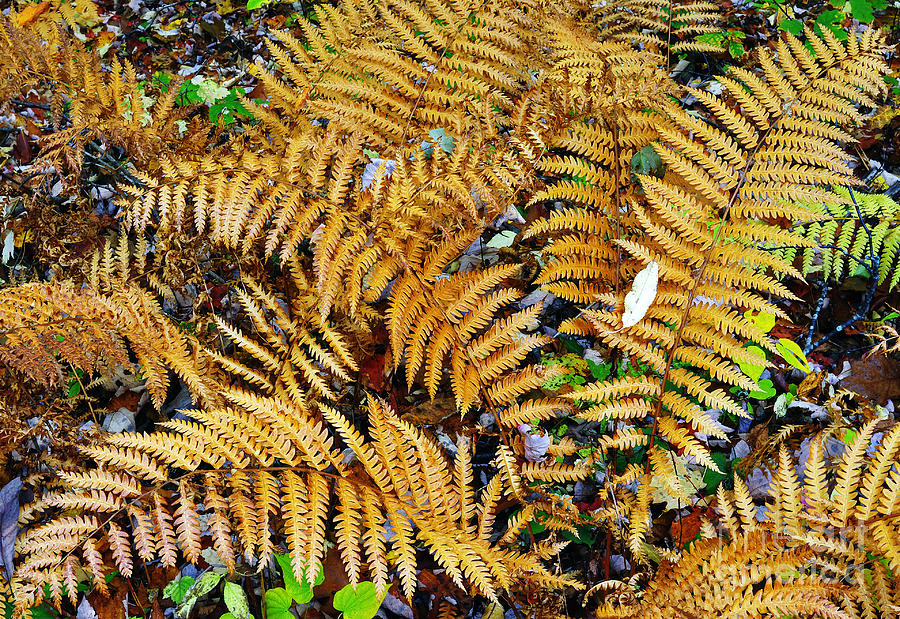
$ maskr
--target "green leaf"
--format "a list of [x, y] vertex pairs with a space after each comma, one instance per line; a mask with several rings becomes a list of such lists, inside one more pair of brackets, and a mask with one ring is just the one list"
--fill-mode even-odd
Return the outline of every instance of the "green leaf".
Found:
[[177, 605], [175, 614], [178, 619], [186, 619], [190, 614], [193, 607], [197, 600], [205, 595], [215, 587], [220, 582], [222, 575], [216, 572], [206, 571], [200, 578], [186, 593], [182, 602]]
[[266, 619], [294, 619], [294, 615], [290, 611], [293, 601], [291, 595], [282, 587], [269, 589], [265, 592], [266, 608]]
[[[276, 560], [281, 568], [286, 590], [293, 600], [300, 604], [305, 604], [311, 601], [313, 597], [313, 592], [305, 578], [303, 582], [298, 581], [293, 571], [290, 556], [287, 554], [274, 554]], [[324, 580], [324, 569], [320, 562], [318, 568], [318, 574], [316, 578], [315, 585], [321, 584]]]
[[759, 346], [747, 346], [747, 351], [756, 355], [760, 359], [759, 363], [753, 363], [742, 360], [738, 360], [737, 362], [742, 371], [755, 382], [757, 382], [761, 376], [767, 364], [766, 361], [765, 352]]
[[707, 33], [696, 36], [695, 39], [697, 42], [704, 43], [712, 45], [722, 45], [725, 39], [726, 33], [722, 32], [714, 32], [712, 33]]
[[874, 18], [873, 4], [868, 0], [849, 0], [853, 18], [858, 20], [863, 23], [871, 23]]
[[804, 353], [800, 347], [796, 342], [785, 338], [780, 338], [776, 344], [776, 348], [783, 358], [792, 366], [804, 372], [809, 373], [812, 371]]
[[510, 247], [513, 243], [517, 235], [516, 231], [510, 230], [505, 230], [494, 236], [486, 245], [486, 247], [499, 249], [501, 248]]
[[333, 601], [333, 605], [335, 609], [343, 612], [345, 619], [372, 619], [378, 611], [384, 596], [377, 596], [374, 583], [367, 581], [359, 583], [355, 592], [351, 585], [347, 585], [335, 594]]
[[728, 42], [728, 50], [730, 54], [733, 58], [737, 58], [741, 56], [745, 53], [745, 49], [743, 45], [739, 42], [733, 41]]
[[776, 315], [765, 312], [761, 312], [754, 315], [751, 310], [744, 313], [746, 319], [752, 320], [757, 327], [764, 333], [769, 333], [776, 323]]
[[729, 464], [728, 458], [726, 454], [722, 452], [712, 452], [710, 456], [722, 473], [716, 471], [712, 469], [708, 468], [704, 471], [703, 481], [706, 486], [705, 490], [706, 494], [712, 494], [723, 480], [728, 477], [727, 473]]
[[80, 383], [76, 380], [71, 380], [68, 385], [67, 397], [72, 398], [80, 394], [81, 392], [81, 387]]
[[803, 25], [801, 21], [794, 19], [789, 19], [782, 21], [779, 25], [779, 29], [786, 31], [795, 36], [799, 36], [803, 30]]
[[225, 581], [223, 599], [229, 611], [234, 615], [234, 619], [251, 619], [248, 600], [246, 594], [241, 586], [235, 583]]
[[170, 599], [177, 604], [180, 604], [183, 600], [188, 591], [194, 583], [195, 579], [189, 576], [185, 576], [174, 580], [167, 584], [163, 591], [164, 597]]
[[759, 389], [749, 393], [749, 397], [760, 400], [765, 400], [775, 395], [776, 391], [771, 380], [765, 379], [758, 382]]
[[576, 525], [577, 534], [567, 530], [560, 531], [561, 536], [565, 539], [573, 542], [586, 545], [590, 547], [596, 542], [597, 536], [595, 527], [584, 525]]
[[[32, 619], [56, 619], [60, 616], [50, 611], [52, 610], [45, 604], [41, 604], [40, 606], [30, 609]], [[13, 615], [13, 606], [9, 605], [7, 608], [7, 617], [11, 618]]]
[[268, 3], [272, 0], [248, 0], [247, 5], [247, 10], [254, 10], [259, 8]]
[[841, 11], [833, 10], [821, 13], [816, 20], [816, 26], [819, 30], [820, 35], [822, 28], [828, 28], [837, 39], [842, 41], [847, 39], [848, 35], [846, 31], [840, 24], [846, 18]]
[[650, 175], [660, 178], [664, 175], [665, 166], [661, 158], [651, 144], [647, 145], [639, 151], [632, 157], [631, 166], [633, 174]]

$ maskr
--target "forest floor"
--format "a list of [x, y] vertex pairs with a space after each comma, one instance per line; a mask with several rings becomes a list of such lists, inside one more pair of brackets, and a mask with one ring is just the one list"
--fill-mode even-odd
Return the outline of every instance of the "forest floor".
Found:
[[[691, 506], [661, 494], [650, 540], [681, 548], [697, 537], [701, 519], [711, 513], [713, 493], [720, 483], [738, 473], [747, 480], [752, 495], [764, 495], [772, 478], [767, 468], [778, 444], [787, 442], [801, 463], [809, 449], [809, 437], [836, 417], [852, 420], [895, 417], [900, 400], [900, 340], [894, 328], [900, 315], [900, 293], [861, 268], [838, 283], [791, 281], [790, 288], [800, 300], [780, 305], [793, 322], [771, 327], [770, 336], [795, 342], [806, 354], [793, 362], [776, 363], [759, 375], [760, 391], [744, 395], [749, 419], [719, 419], [729, 438], [708, 442], [721, 474], [699, 466], [678, 472], [694, 489]], [[247, 112], [235, 94], [239, 91], [254, 99], [264, 96], [249, 67], [272, 60], [264, 38], [271, 29], [291, 29], [298, 15], [310, 15], [311, 2], [270, 2], [250, 10], [242, 0], [203, 1], [97, 0], [95, 14], [85, 12], [78, 35], [104, 55], [125, 57], [138, 68], [140, 79], [168, 85], [176, 75], [185, 78], [180, 104], [196, 106], [224, 127], [247, 121]], [[717, 39], [730, 53], [716, 58], [696, 53], [676, 63], [673, 72], [682, 84], [715, 90], [714, 77], [731, 60], [766, 44], [796, 22], [814, 19], [823, 28], [846, 28], [868, 22], [891, 31], [892, 43], [900, 42], [900, 2], [889, 6], [885, 0], [834, 0], [833, 4], [765, 0], [734, 2], [721, 2], [726, 18]], [[900, 196], [900, 56], [892, 55], [891, 97], [883, 107], [865, 111], [871, 122], [856, 135], [857, 175], [869, 192]], [[198, 578], [197, 569], [187, 566], [181, 569], [149, 567], [138, 586], [115, 577], [110, 600], [91, 594], [77, 618], [120, 618], [122, 590], [152, 610], [151, 617], [159, 619], [185, 592], [168, 586], [182, 578]], [[0, 134], [1, 171], [6, 182], [25, 176], [39, 151], [38, 140], [48, 135], [47, 111], [38, 94], [16, 103], [26, 124]], [[543, 386], [548, 395], [576, 391], [587, 382], [624, 370], [596, 356], [580, 340], [558, 337], [558, 347], [542, 351], [542, 363], [567, 367], [565, 376]], [[591, 582], [626, 576], [632, 571], [624, 556], [608, 553], [609, 535], [583, 525], [564, 555], [564, 569], [579, 570]], [[91, 412], [102, 411], [104, 429], [115, 431], [143, 429], [155, 414], [146, 397], [129, 391], [108, 393], [105, 402], [92, 392]], [[56, 243], [51, 230], [19, 230], [4, 244], [2, 271], [7, 282], [20, 278], [35, 265], [29, 261], [36, 245]], [[98, 237], [119, 226], [106, 173], [99, 166], [92, 185], [86, 187], [82, 207], [92, 213], [92, 225]], [[214, 264], [207, 275], [208, 288], [170, 309], [190, 323], [195, 315], [221, 311], [229, 293], [226, 279]], [[442, 426], [442, 432], [453, 437], [461, 420], [433, 413], [445, 409], [413, 393], [399, 407], [418, 425]], [[503, 222], [473, 246], [464, 260], [487, 261], [506, 249], [524, 224], [513, 220]], [[335, 613], [329, 598], [345, 584], [337, 568], [326, 565], [326, 579], [303, 616], [311, 619]], [[547, 430], [560, 436], [569, 435], [587, 447], [600, 430], [597, 423], [566, 417]], [[391, 378], [382, 355], [375, 354], [362, 365], [363, 385], [376, 390]], [[597, 499], [597, 482], [578, 482], [562, 488], [586, 512]], [[21, 21], [40, 20], [51, 4], [16, 2]], [[226, 609], [225, 600], [200, 600], [196, 616], [220, 616]], [[388, 618], [410, 615], [398, 596], [390, 595], [380, 612]], [[552, 306], [542, 330], [554, 336], [562, 318], [563, 304]], [[175, 389], [166, 405], [170, 412], [190, 401], [188, 395]], [[76, 375], [69, 393], [74, 402], [85, 395]], [[33, 614], [40, 619], [59, 616], [54, 609], [44, 605]], [[15, 457], [6, 460], [5, 479], [17, 476]], [[438, 581], [444, 576], [424, 570], [419, 581]], [[488, 607], [475, 615], [495, 619], [503, 614]], [[836, 443], [853, 441], [851, 432], [833, 438]], [[861, 328], [857, 313], [870, 321]], [[482, 419], [482, 427], [490, 429], [491, 419]]]

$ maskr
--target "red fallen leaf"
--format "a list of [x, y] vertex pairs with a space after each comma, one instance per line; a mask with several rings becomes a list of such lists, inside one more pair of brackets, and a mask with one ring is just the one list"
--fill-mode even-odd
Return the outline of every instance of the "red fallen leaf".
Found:
[[712, 514], [712, 508], [707, 508], [704, 510], [697, 510], [690, 513], [685, 516], [674, 521], [670, 528], [670, 532], [674, 541], [680, 548], [684, 548], [686, 544], [696, 538], [701, 529], [701, 524], [704, 518], [709, 518]]
[[883, 404], [889, 399], [897, 398], [900, 394], [900, 363], [890, 358], [878, 356], [874, 356], [864, 360], [851, 361], [851, 375], [841, 382], [841, 386], [866, 397], [879, 404]]
[[777, 339], [784, 338], [794, 340], [805, 330], [801, 327], [778, 323], [769, 333], [770, 337]]
[[[42, 132], [40, 128], [30, 119], [25, 119], [25, 126], [24, 130], [31, 136], [38, 137], [42, 136]], [[38, 110], [39, 112], [43, 112], [43, 110]]]
[[827, 369], [833, 368], [835, 363], [834, 359], [820, 352], [811, 352], [807, 357], [808, 360], [817, 364]]
[[25, 132], [20, 130], [17, 134], [16, 139], [16, 143], [14, 149], [14, 155], [20, 164], [27, 164], [31, 162], [32, 158], [32, 151], [28, 139], [25, 134]]
[[360, 364], [360, 375], [363, 386], [376, 391], [381, 391], [384, 387], [384, 378], [385, 354], [374, 354], [363, 360]]
[[201, 295], [201, 299], [205, 299], [200, 306], [200, 311], [210, 311], [221, 310], [223, 300], [228, 292], [228, 285], [217, 285], [210, 287], [206, 286], [205, 295]]
[[876, 144], [879, 140], [880, 136], [868, 136], [860, 139], [858, 145], [863, 150], [867, 150]]
[[105, 596], [96, 591], [92, 592], [88, 595], [88, 601], [99, 619], [119, 619], [123, 613], [123, 604], [128, 592], [127, 587], [124, 581], [121, 577], [116, 577], [109, 584], [111, 595]]
[[113, 411], [119, 410], [121, 408], [126, 408], [130, 410], [135, 410], [142, 394], [128, 390], [118, 396], [111, 399], [108, 406], [108, 410]]
[[594, 498], [594, 500], [590, 502], [576, 502], [575, 504], [579, 511], [583, 513], [593, 512], [594, 510], [599, 509], [605, 507], [606, 503], [605, 498], [599, 496]]
[[251, 99], [261, 98], [265, 98], [266, 92], [263, 84], [260, 81], [246, 96]]
[[224, 285], [218, 285], [211, 288], [210, 295], [213, 306], [216, 310], [222, 309], [222, 302], [225, 297], [228, 293], [228, 286]]
[[164, 619], [164, 613], [160, 605], [158, 598], [154, 598], [149, 619]]
[[431, 590], [437, 590], [442, 584], [441, 580], [435, 575], [433, 571], [426, 569], [422, 569], [417, 576], [418, 580], [423, 586], [423, 588]]

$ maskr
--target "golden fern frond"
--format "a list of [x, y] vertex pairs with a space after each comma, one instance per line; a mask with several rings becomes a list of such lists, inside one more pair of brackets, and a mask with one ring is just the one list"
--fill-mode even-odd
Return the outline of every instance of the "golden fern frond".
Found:
[[249, 280], [233, 292], [249, 319], [249, 326], [256, 335], [252, 337], [218, 316], [213, 317], [221, 333], [228, 337], [239, 350], [257, 363], [258, 370], [239, 360], [239, 355], [228, 355], [210, 350], [206, 352], [213, 361], [226, 370], [269, 394], [285, 396], [304, 406], [310, 391], [314, 396], [336, 399], [329, 376], [349, 382], [352, 372], [359, 371], [354, 354], [344, 336], [320, 316], [317, 306], [318, 296], [299, 270], [289, 266], [294, 288], [289, 299], [280, 298], [253, 280]]
[[[517, 579], [551, 576], [536, 559], [490, 542], [477, 532], [491, 532], [494, 510], [520, 476], [515, 459], [503, 455], [505, 469], [490, 481], [491, 491], [476, 502], [471, 487], [471, 472], [466, 473], [471, 446], [460, 442], [457, 466], [461, 494], [444, 491], [453, 485], [453, 467], [436, 443], [420, 430], [401, 420], [385, 403], [369, 400], [368, 417], [372, 439], [364, 439], [346, 417], [328, 408], [320, 411], [342, 442], [359, 458], [356, 465], [345, 464], [340, 445], [321, 421], [284, 399], [248, 395], [231, 389], [224, 397], [233, 404], [221, 409], [191, 409], [192, 420], [169, 421], [163, 430], [148, 434], [111, 435], [107, 446], [89, 449], [99, 468], [64, 476], [70, 488], [49, 503], [67, 509], [48, 521], [32, 522], [18, 537], [20, 561], [13, 587], [23, 604], [35, 601], [35, 589], [59, 580], [71, 562], [99, 579], [108, 561], [124, 573], [131, 573], [138, 558], [173, 565], [181, 553], [189, 562], [198, 558], [204, 520], [213, 538], [214, 548], [226, 565], [234, 565], [234, 551], [253, 562], [271, 554], [274, 535], [283, 527], [295, 576], [302, 581], [314, 580], [328, 540], [330, 505], [337, 500], [334, 536], [353, 583], [358, 583], [365, 564], [381, 593], [388, 587], [389, 561], [395, 567], [402, 590], [410, 596], [416, 585], [416, 540], [426, 546], [459, 587], [468, 584], [491, 599]], [[194, 497], [200, 484], [206, 489], [202, 507]], [[51, 585], [49, 596], [58, 602], [62, 589]], [[108, 557], [94, 550], [104, 545], [112, 549]], [[90, 516], [64, 515], [82, 510]], [[568, 477], [560, 468], [549, 474]], [[475, 528], [476, 514], [480, 514], [481, 527]]]
[[[583, 310], [579, 319], [562, 323], [561, 332], [599, 336], [606, 344], [648, 365], [647, 375], [637, 383], [614, 384], [607, 396], [604, 387], [593, 387], [599, 407], [591, 414], [600, 419], [653, 419], [649, 443], [659, 437], [715, 469], [707, 447], [693, 435], [720, 432], [703, 412], [715, 408], [743, 416], [742, 408], [716, 382], [747, 388], [751, 384], [736, 367], [736, 361], [749, 360], [744, 345], [749, 339], [771, 349], [772, 343], [739, 312], [747, 308], [779, 315], [779, 310], [762, 295], [792, 298], [790, 291], [766, 273], [772, 270], [798, 274], [787, 260], [773, 259], [759, 248], [758, 238], [776, 238], [762, 228], [782, 212], [797, 214], [797, 206], [775, 207], [827, 184], [853, 184], [853, 179], [835, 135], [820, 131], [825, 122], [846, 127], [858, 118], [854, 105], [883, 90], [878, 77], [882, 45], [878, 32], [867, 31], [845, 45], [807, 32], [808, 44], [823, 51], [814, 56], [795, 38], [787, 34], [776, 46], [777, 57], [763, 49], [759, 53], [760, 72], [729, 68], [723, 99], [704, 92], [692, 92], [708, 111], [708, 117], [696, 117], [670, 101], [661, 101], [655, 122], [656, 142], [652, 145], [664, 169], [636, 175], [639, 185], [620, 202], [620, 191], [603, 189], [596, 171], [609, 160], [610, 135], [597, 141], [607, 149], [595, 163], [553, 158], [550, 168], [579, 179], [578, 191], [563, 196], [584, 210], [563, 211], [535, 224], [535, 234], [571, 230], [580, 233], [553, 240], [553, 254], [563, 259], [548, 266], [547, 289], [585, 304], [597, 303], [600, 308]], [[625, 292], [614, 273], [627, 281], [651, 266], [659, 272], [654, 301], [635, 324], [624, 324]], [[640, 432], [621, 429], [602, 445], [628, 448], [640, 443]], [[639, 551], [640, 522], [632, 521], [631, 550]], [[619, 252], [593, 250], [592, 246], [603, 246], [607, 238]], [[781, 230], [777, 237], [802, 239], [800, 232]], [[581, 276], [594, 279], [590, 287], [573, 285]], [[646, 513], [649, 503], [632, 508], [636, 514]], [[592, 268], [571, 266], [576, 258]], [[800, 158], [796, 149], [816, 154]], [[640, 486], [637, 498], [650, 496]], [[658, 385], [671, 385], [663, 394]], [[736, 232], [746, 224], [748, 233]]]
[[206, 401], [218, 400], [211, 382], [196, 358], [191, 342], [163, 314], [157, 303], [147, 293], [135, 288], [120, 289], [116, 294], [106, 295], [68, 285], [35, 284], [6, 288], [0, 295], [0, 328], [4, 340], [0, 346], [0, 357], [7, 364], [47, 387], [57, 386], [69, 372], [77, 368], [91, 372], [110, 372], [116, 364], [132, 367], [124, 341], [130, 344], [155, 405], [161, 409], [168, 388], [170, 368], [189, 386], [193, 394]]
[[708, 619], [716, 617], [759, 616], [850, 617], [843, 610], [845, 600], [852, 592], [839, 575], [814, 571], [815, 550], [808, 547], [794, 548], [782, 544], [765, 532], [760, 530], [740, 534], [729, 540], [705, 539], [694, 542], [689, 550], [676, 562], [664, 561], [638, 602], [619, 604], [607, 602], [597, 610], [597, 617], [656, 617], [687, 616]]
[[521, 291], [503, 286], [519, 272], [519, 265], [500, 265], [451, 274], [443, 272], [449, 256], [457, 254], [453, 243], [437, 248], [422, 258], [421, 266], [402, 275], [393, 285], [388, 310], [390, 338], [395, 367], [403, 365], [408, 384], [412, 385], [420, 373], [431, 397], [435, 396], [444, 376], [445, 366], [450, 368], [450, 382], [460, 414], [464, 414], [483, 400], [491, 407], [515, 405], [500, 417], [510, 424], [522, 415], [548, 416], [551, 409], [564, 410], [570, 408], [562, 401], [533, 402], [518, 407], [513, 396], [506, 396], [508, 390], [518, 390], [510, 384], [500, 389], [496, 383], [519, 368], [531, 351], [551, 340], [547, 336], [532, 332], [542, 308], [541, 303], [503, 314], [503, 310], [522, 297]]
[[[523, 84], [546, 63], [537, 48], [537, 31], [532, 27], [537, 16], [531, 5], [498, 0], [487, 2], [431, 2], [424, 4], [396, 0], [388, 4], [362, 1], [344, 3], [340, 9], [316, 8], [317, 25], [301, 17], [298, 21], [303, 37], [284, 32], [275, 33], [279, 43], [269, 45], [270, 51], [280, 65], [285, 81], [264, 70], [257, 71], [278, 110], [302, 124], [309, 118], [323, 118], [347, 131], [365, 126], [374, 146], [400, 142], [409, 136], [428, 140], [428, 131], [438, 127], [459, 136], [471, 130], [484, 134], [495, 134], [498, 119], [511, 109]], [[271, 128], [277, 132], [280, 128], [274, 122]]]
[[[309, 242], [314, 258], [315, 284], [321, 298], [320, 312], [324, 318], [334, 305], [356, 315], [366, 299], [378, 298], [391, 280], [402, 272], [405, 255], [426, 238], [471, 238], [506, 208], [506, 199], [527, 185], [533, 162], [542, 154], [524, 139], [496, 145], [461, 135], [434, 146], [426, 157], [420, 147], [398, 149], [392, 157], [369, 159], [364, 131], [344, 136], [331, 126], [326, 131], [314, 126], [296, 132], [286, 152], [251, 152], [215, 153], [196, 159], [165, 161], [157, 172], [135, 174], [143, 185], [124, 188], [130, 198], [125, 210], [126, 225], [141, 232], [153, 226], [164, 236], [189, 227], [206, 234], [214, 245], [252, 254], [261, 245], [266, 257], [276, 254], [286, 263], [304, 242]], [[518, 121], [528, 126], [540, 109], [524, 114]]]
[[807, 556], [804, 562], [795, 568], [800, 575], [808, 574], [808, 585], [820, 587], [822, 593], [838, 583], [844, 589], [834, 601], [840, 601], [840, 612], [830, 614], [842, 617], [891, 617], [895, 615], [894, 604], [887, 601], [895, 598], [897, 585], [893, 575], [900, 566], [896, 543], [897, 535], [896, 515], [897, 495], [896, 463], [900, 441], [900, 426], [895, 424], [882, 438], [873, 455], [868, 454], [873, 433], [879, 421], [875, 420], [859, 430], [853, 442], [836, 458], [838, 471], [835, 479], [829, 480], [825, 473], [829, 459], [821, 443], [827, 437], [822, 433], [813, 438], [803, 472], [805, 479], [801, 484], [794, 461], [786, 447], [781, 446], [778, 464], [773, 470], [765, 519], [758, 523], [757, 511], [744, 482], [737, 477], [733, 499], [720, 490], [718, 505], [731, 540], [730, 545], [745, 544], [748, 535], [765, 534], [780, 543], [773, 555], [758, 565], [779, 574], [787, 557], [794, 554]]
[[[643, 44], [671, 55], [700, 48], [693, 38], [701, 34], [718, 31], [717, 25], [722, 19], [721, 8], [718, 4], [701, 0], [674, 1], [660, 0], [627, 0], [608, 4], [595, 9], [596, 15], [592, 17], [603, 37], [611, 39]], [[722, 51], [718, 48], [702, 46], [702, 51]]]
[[[72, 22], [87, 19], [96, 24], [96, 8], [90, 0], [51, 0], [56, 9], [40, 16], [33, 28], [23, 27], [7, 16], [0, 17], [0, 74], [3, 78], [0, 99], [7, 100], [34, 88], [43, 91], [46, 84], [52, 94], [49, 98], [50, 111], [56, 122], [56, 132], [43, 139], [41, 158], [44, 164], [56, 166], [59, 171], [69, 171], [77, 182], [83, 161], [85, 145], [94, 140], [107, 144], [116, 144], [125, 149], [129, 158], [138, 165], [154, 167], [162, 152], [191, 152], [206, 145], [205, 131], [192, 132], [184, 139], [178, 126], [190, 110], [174, 106], [179, 84], [174, 82], [166, 93], [146, 91], [138, 82], [136, 71], [130, 63], [115, 59], [105, 68], [96, 52], [87, 50], [81, 42], [52, 23], [53, 16]], [[197, 122], [191, 121], [192, 129], [199, 129]], [[60, 125], [64, 118], [69, 126]]]

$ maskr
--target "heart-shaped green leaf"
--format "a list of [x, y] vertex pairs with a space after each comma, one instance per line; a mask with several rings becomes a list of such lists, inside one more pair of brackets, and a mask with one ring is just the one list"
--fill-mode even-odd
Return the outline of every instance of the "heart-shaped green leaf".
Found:
[[177, 604], [182, 602], [186, 594], [196, 580], [193, 577], [185, 576], [174, 580], [167, 584], [163, 591], [164, 597], [168, 598]]
[[[311, 601], [313, 597], [313, 591], [304, 577], [303, 582], [298, 581], [293, 571], [290, 555], [286, 554], [274, 554], [276, 560], [281, 568], [286, 590], [291, 597], [296, 603], [305, 604]], [[324, 580], [324, 571], [323, 566], [319, 562], [315, 585], [321, 584]]]
[[335, 594], [333, 601], [334, 608], [343, 612], [345, 619], [372, 619], [378, 611], [384, 596], [378, 596], [374, 584], [369, 581], [360, 582], [355, 591], [351, 585], [347, 585]]
[[759, 389], [749, 393], [749, 397], [760, 400], [765, 400], [775, 395], [776, 391], [771, 380], [765, 379], [758, 382]]
[[763, 333], [769, 333], [776, 323], [776, 315], [765, 312], [761, 312], [754, 314], [750, 311], [745, 312], [745, 317], [753, 321], [755, 324]]
[[761, 376], [766, 366], [765, 352], [759, 346], [747, 346], [747, 351], [752, 353], [759, 358], [759, 363], [753, 363], [742, 360], [738, 360], [738, 364], [742, 371], [755, 382], [757, 382]]
[[266, 608], [266, 619], [294, 619], [294, 615], [290, 611], [293, 601], [291, 595], [283, 588], [277, 588], [269, 589], [265, 592]]

